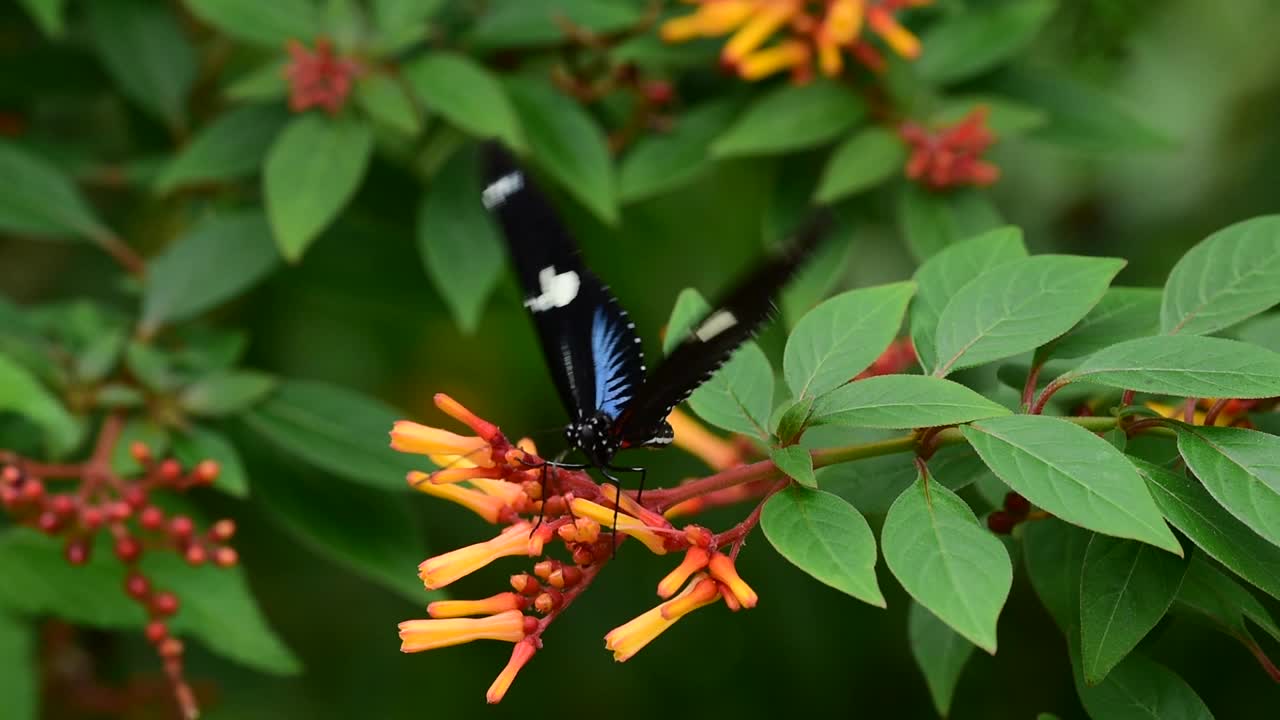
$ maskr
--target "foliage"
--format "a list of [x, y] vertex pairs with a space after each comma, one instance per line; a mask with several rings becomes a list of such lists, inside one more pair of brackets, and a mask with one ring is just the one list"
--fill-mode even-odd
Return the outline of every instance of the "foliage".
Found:
[[[253, 690], [276, 674], [324, 685], [368, 658], [335, 654], [299, 616], [360, 628], [387, 651], [402, 604], [448, 597], [412, 575], [427, 549], [473, 532], [404, 482], [441, 461], [396, 453], [385, 435], [445, 386], [519, 435], [545, 421], [552, 394], [506, 278], [500, 231], [480, 201], [485, 143], [505, 144], [543, 179], [592, 262], [628, 302], [647, 343], [662, 325], [666, 350], [711, 309], [701, 291], [758, 257], [818, 206], [832, 210], [837, 227], [781, 298], [776, 327], [743, 346], [686, 404], [709, 429], [680, 414], [675, 442], [699, 460], [654, 461], [647, 478], [659, 488], [617, 503], [632, 538], [686, 514], [715, 525], [743, 507], [729, 531], [657, 549], [709, 552], [682, 597], [750, 608], [737, 573], [760, 575], [762, 609], [789, 632], [783, 643], [749, 641], [741, 653], [779, 654], [834, 622], [804, 605], [830, 589], [851, 596], [831, 614], [890, 613], [896, 637], [845, 638], [838, 659], [791, 655], [773, 664], [873, 672], [877, 656], [914, 658], [921, 677], [899, 682], [939, 715], [971, 716], [983, 701], [964, 689], [988, 654], [1038, 652], [1061, 678], [1022, 684], [1018, 718], [1042, 709], [1097, 718], [1231, 716], [1213, 679], [1160, 639], [1192, 617], [1237, 643], [1274, 680], [1280, 594], [1280, 218], [1274, 205], [1230, 204], [1190, 225], [1203, 239], [1183, 254], [1145, 237], [1116, 248], [1064, 243], [1018, 206], [1039, 191], [1018, 185], [1016, 149], [1036, 144], [1061, 162], [1141, 162], [1177, 147], [1167, 133], [1049, 37], [1056, 22], [1096, 28], [1148, 17], [1123, 3], [996, 0], [868, 1], [863, 33], [828, 52], [839, 1], [804, 4], [834, 13], [767, 21], [768, 3], [743, 0], [736, 23], [710, 25], [709, 2], [534, 0], [452, 3], [435, 0], [24, 0], [0, 14], [16, 45], [0, 61], [32, 73], [0, 84], [0, 436], [0, 666], [0, 691], [13, 718], [127, 715], [157, 693], [118, 691], [104, 708], [76, 700], [123, 677], [60, 678], [57, 661], [85, 651], [144, 675], [152, 668], [84, 633], [141, 634], [154, 646], [184, 712], [183, 637], [196, 647], [191, 687], [214, 713], [238, 711], [202, 686], [203, 674]], [[421, 713], [417, 657], [380, 670], [401, 684], [320, 709], [340, 716]], [[693, 629], [700, 616], [680, 624], [696, 640], [665, 638], [638, 657], [672, 651], [732, 673], [735, 628]], [[618, 695], [580, 646], [538, 676], [546, 686], [580, 675]], [[470, 694], [474, 667], [431, 665], [434, 695]], [[230, 555], [225, 529], [193, 543], [190, 525], [226, 515], [245, 527]], [[1026, 581], [1063, 637], [1035, 636]], [[743, 682], [720, 707], [755, 711], [765, 689]], [[183, 601], [165, 610], [133, 580], [142, 574]], [[640, 608], [620, 593], [600, 608], [612, 623]], [[518, 644], [498, 699], [534, 652]], [[156, 546], [132, 552], [120, 541], [154, 531]], [[588, 477], [577, 499], [610, 504]], [[616, 658], [630, 659], [626, 635], [609, 634]], [[1132, 26], [1097, 42], [1111, 54]], [[663, 711], [640, 700], [621, 714]], [[589, 556], [588, 584], [606, 562]], [[743, 546], [757, 524], [767, 542]]]

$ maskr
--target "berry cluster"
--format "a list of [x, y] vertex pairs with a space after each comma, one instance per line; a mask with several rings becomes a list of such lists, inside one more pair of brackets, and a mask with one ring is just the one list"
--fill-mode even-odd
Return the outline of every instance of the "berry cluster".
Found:
[[1031, 505], [1027, 499], [1016, 492], [1010, 491], [1005, 495], [1003, 509], [994, 511], [988, 515], [987, 522], [989, 529], [993, 532], [999, 534], [1010, 534], [1016, 525], [1028, 519], [1031, 512]]
[[[128, 568], [123, 591], [143, 608], [149, 618], [144, 634], [160, 656], [184, 716], [196, 716], [195, 698], [183, 675], [183, 642], [170, 634], [168, 622], [180, 609], [180, 599], [171, 591], [157, 589], [138, 564], [145, 553], [161, 551], [176, 553], [192, 566], [211, 564], [225, 568], [238, 564], [238, 554], [228, 543], [237, 531], [233, 520], [221, 519], [202, 532], [190, 516], [166, 511], [151, 501], [157, 491], [181, 492], [214, 483], [220, 471], [217, 461], [203, 460], [188, 468], [174, 458], [156, 459], [146, 444], [134, 443], [129, 452], [143, 470], [135, 477], [123, 478], [113, 471], [108, 460], [119, 433], [119, 418], [112, 417], [105, 422], [94, 455], [83, 464], [47, 465], [8, 453], [0, 453], [0, 503], [14, 521], [63, 540], [65, 561], [78, 566], [88, 563], [98, 535], [105, 532], [110, 537], [115, 557]], [[66, 486], [54, 492], [53, 485]]]

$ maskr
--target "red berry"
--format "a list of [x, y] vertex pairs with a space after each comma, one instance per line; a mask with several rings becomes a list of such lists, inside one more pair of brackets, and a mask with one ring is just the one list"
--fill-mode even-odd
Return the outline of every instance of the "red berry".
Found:
[[66, 546], [64, 552], [66, 560], [72, 565], [84, 565], [89, 559], [91, 546], [83, 539], [76, 539], [69, 542]]
[[1004, 499], [1004, 509], [1016, 517], [1025, 517], [1030, 510], [1031, 506], [1028, 500], [1016, 492], [1012, 492], [1007, 493]]
[[19, 502], [21, 496], [19, 491], [8, 485], [0, 486], [0, 503], [7, 507], [11, 507]]
[[211, 539], [220, 542], [225, 542], [231, 539], [234, 535], [236, 531], [236, 525], [234, 521], [230, 519], [223, 519], [216, 522], [210, 530], [209, 535]]
[[39, 514], [37, 521], [37, 527], [47, 534], [52, 534], [58, 531], [61, 525], [61, 520], [57, 514], [51, 511], [45, 511]]
[[170, 522], [170, 534], [176, 539], [186, 539], [190, 537], [194, 530], [194, 524], [190, 517], [184, 516], [175, 516]]
[[142, 552], [142, 547], [137, 539], [128, 535], [117, 538], [114, 548], [115, 553], [120, 560], [126, 563], [133, 563], [138, 559]]
[[216, 550], [214, 554], [214, 561], [217, 566], [225, 568], [235, 566], [238, 562], [238, 553], [234, 548], [228, 547], [221, 547]]
[[158, 644], [165, 640], [168, 636], [168, 629], [166, 624], [160, 620], [153, 620], [145, 627], [145, 634], [147, 638], [153, 645]]
[[168, 637], [161, 642], [158, 649], [160, 655], [167, 659], [172, 659], [180, 657], [183, 652], [183, 645], [181, 641], [173, 637]]
[[76, 499], [70, 495], [66, 494], [59, 494], [49, 498], [48, 509], [63, 517], [68, 517], [75, 513], [78, 503]]
[[0, 480], [8, 484], [16, 484], [22, 479], [22, 472], [15, 466], [10, 465], [4, 467], [2, 471], [0, 471]]
[[151, 452], [147, 445], [139, 441], [134, 441], [130, 447], [130, 455], [138, 462], [144, 464], [148, 463], [151, 458]]
[[137, 510], [143, 508], [147, 503], [147, 493], [145, 489], [136, 485], [127, 488], [123, 494], [123, 501], [133, 510]]
[[208, 554], [204, 547], [200, 545], [193, 545], [187, 548], [184, 558], [189, 565], [196, 566], [204, 565], [208, 558]]
[[164, 513], [161, 509], [155, 506], [147, 506], [140, 511], [138, 520], [142, 528], [149, 530], [159, 530], [163, 527], [165, 518]]
[[179, 608], [179, 602], [177, 597], [171, 592], [164, 591], [154, 595], [151, 605], [151, 610], [156, 616], [165, 617], [170, 616], [177, 612]]
[[151, 587], [147, 578], [136, 572], [131, 572], [126, 579], [125, 588], [128, 595], [136, 600], [143, 600], [149, 595]]
[[106, 509], [107, 514], [110, 519], [117, 521], [122, 521], [128, 519], [132, 514], [133, 510], [127, 502], [121, 501], [117, 501], [109, 504]]
[[200, 462], [196, 467], [194, 471], [194, 477], [203, 484], [212, 484], [220, 475], [220, 465], [215, 460], [207, 459]]
[[104, 514], [99, 508], [90, 506], [82, 509], [80, 515], [80, 524], [87, 530], [96, 530], [104, 523]]
[[159, 472], [161, 479], [167, 482], [173, 482], [179, 479], [182, 475], [182, 469], [181, 465], [177, 460], [171, 459], [167, 459], [160, 464], [159, 468]]
[[1002, 510], [997, 510], [988, 515], [987, 522], [989, 529], [996, 534], [1009, 534], [1017, 523], [1017, 519], [1007, 512]]
[[671, 84], [665, 81], [654, 81], [645, 85], [643, 91], [646, 98], [652, 103], [658, 105], [664, 105], [670, 102], [674, 96], [674, 92]]
[[43, 483], [35, 479], [28, 479], [21, 487], [21, 491], [22, 499], [28, 502], [36, 502], [42, 499], [44, 495], [44, 488]]

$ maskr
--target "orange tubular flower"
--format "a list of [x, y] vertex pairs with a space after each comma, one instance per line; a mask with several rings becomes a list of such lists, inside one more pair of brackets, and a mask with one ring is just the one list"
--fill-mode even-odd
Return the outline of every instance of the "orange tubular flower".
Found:
[[714, 37], [732, 33], [721, 54], [721, 65], [747, 80], [757, 80], [789, 69], [795, 82], [803, 82], [812, 77], [815, 57], [818, 69], [826, 76], [838, 76], [844, 68], [843, 54], [847, 52], [872, 70], [881, 71], [885, 62], [870, 45], [863, 31], [865, 27], [898, 55], [907, 59], [916, 59], [921, 52], [920, 41], [896, 19], [895, 13], [909, 7], [929, 4], [933, 0], [688, 0], [699, 5], [692, 14], [667, 20], [660, 28], [660, 36], [667, 43], [682, 42], [701, 37]]
[[[654, 529], [640, 520], [623, 512], [617, 512], [616, 530], [632, 537], [644, 544], [651, 552], [661, 555], [667, 552], [664, 538], [653, 531]], [[572, 511], [577, 515], [593, 520], [603, 526], [614, 526], [615, 510], [580, 498], [574, 498], [571, 504]]]
[[688, 414], [677, 408], [671, 412], [667, 419], [668, 423], [672, 426], [674, 435], [673, 444], [700, 459], [714, 470], [723, 470], [743, 463], [741, 454], [733, 444], [713, 434]]
[[491, 685], [486, 694], [486, 701], [490, 704], [495, 704], [501, 701], [510, 687], [518, 673], [537, 651], [536, 644], [529, 639], [525, 639], [516, 644], [509, 662]]
[[436, 601], [429, 604], [427, 608], [428, 614], [435, 619], [455, 618], [475, 616], [493, 615], [512, 610], [522, 610], [526, 603], [525, 599], [513, 592], [504, 592], [481, 600], [452, 600]]
[[426, 588], [431, 590], [438, 589], [485, 566], [502, 557], [526, 555], [535, 556], [541, 553], [541, 543], [536, 535], [531, 538], [532, 525], [526, 521], [521, 521], [509, 527], [496, 537], [484, 542], [471, 545], [427, 559], [419, 567], [419, 574]]
[[482, 618], [424, 619], [405, 621], [399, 624], [402, 652], [408, 653], [436, 649], [486, 639], [517, 643], [526, 636], [525, 616], [517, 609]]
[[432, 476], [416, 471], [411, 471], [407, 477], [408, 484], [423, 493], [451, 501], [469, 509], [490, 523], [495, 523], [516, 520], [515, 512], [511, 505], [505, 498], [485, 493], [480, 490], [463, 487], [455, 484], [437, 484], [431, 481]]
[[721, 553], [716, 553], [709, 559], [708, 568], [710, 575], [723, 585], [743, 607], [754, 608], [759, 600], [756, 593], [738, 574], [731, 558]]
[[483, 438], [462, 436], [443, 429], [429, 427], [405, 419], [395, 422], [390, 433], [392, 448], [401, 452], [431, 456], [433, 460], [442, 465], [449, 465], [464, 460], [474, 466], [492, 467], [493, 463], [488, 454], [480, 451], [488, 449], [489, 445]]
[[721, 597], [716, 582], [703, 574], [696, 575], [680, 594], [608, 633], [605, 638], [607, 649], [613, 651], [615, 661], [623, 662], [629, 659], [691, 611], [714, 602]]
[[710, 560], [711, 555], [705, 548], [694, 546], [687, 551], [685, 558], [679, 566], [660, 581], [658, 585], [658, 595], [663, 598], [669, 598], [679, 590], [693, 574], [705, 568]]

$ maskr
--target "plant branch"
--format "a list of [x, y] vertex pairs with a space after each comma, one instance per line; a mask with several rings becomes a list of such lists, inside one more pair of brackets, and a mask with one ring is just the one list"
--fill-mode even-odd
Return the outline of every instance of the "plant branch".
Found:
[[137, 277], [145, 276], [145, 262], [142, 257], [118, 236], [109, 230], [103, 230], [92, 235], [93, 240], [127, 272]]

